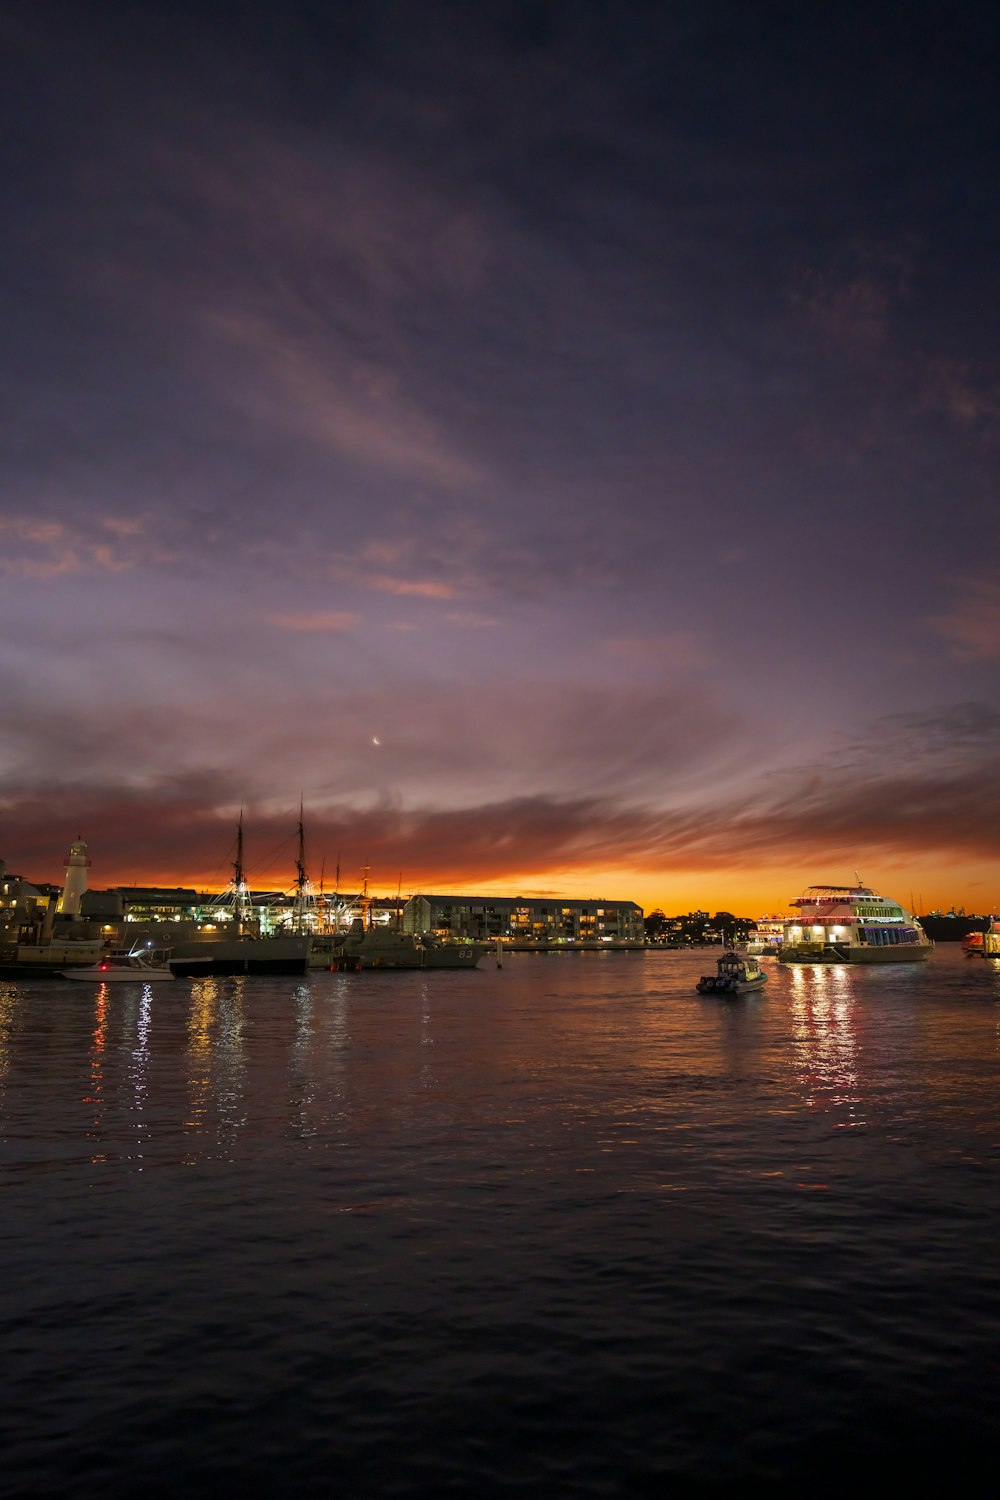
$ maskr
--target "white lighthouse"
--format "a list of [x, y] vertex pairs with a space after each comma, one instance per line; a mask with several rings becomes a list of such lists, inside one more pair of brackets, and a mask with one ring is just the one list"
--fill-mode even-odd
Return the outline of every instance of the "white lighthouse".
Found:
[[87, 846], [80, 835], [77, 839], [71, 843], [65, 870], [65, 884], [56, 908], [57, 914], [69, 916], [79, 916], [81, 911], [81, 899], [87, 888], [87, 870], [90, 866], [91, 862], [87, 856]]

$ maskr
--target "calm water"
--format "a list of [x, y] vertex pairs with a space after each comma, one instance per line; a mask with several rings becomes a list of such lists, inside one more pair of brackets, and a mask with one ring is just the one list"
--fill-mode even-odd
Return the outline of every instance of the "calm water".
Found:
[[101, 1497], [209, 1494], [227, 1485], [241, 1495], [415, 1496], [419, 1495], [632, 1496], [769, 1485], [975, 1481], [978, 1460], [994, 1461], [1000, 1346], [1000, 966], [940, 947], [928, 966], [769, 969], [765, 993], [726, 1003], [693, 992], [709, 954], [514, 956], [468, 975], [338, 975], [105, 986], [0, 982], [0, 1218], [3, 1391], [0, 1494]]

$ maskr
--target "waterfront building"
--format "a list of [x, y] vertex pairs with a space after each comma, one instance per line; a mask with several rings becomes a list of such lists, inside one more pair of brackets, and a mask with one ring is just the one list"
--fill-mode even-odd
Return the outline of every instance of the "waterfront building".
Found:
[[403, 929], [410, 932], [431, 932], [438, 936], [486, 941], [501, 939], [509, 943], [581, 945], [644, 945], [643, 909], [634, 902], [593, 899], [579, 900], [556, 897], [504, 897], [421, 893], [410, 897], [403, 909]]
[[48, 899], [39, 887], [8, 871], [5, 862], [0, 858], [0, 941], [9, 943], [27, 939], [27, 933], [39, 924], [48, 904]]

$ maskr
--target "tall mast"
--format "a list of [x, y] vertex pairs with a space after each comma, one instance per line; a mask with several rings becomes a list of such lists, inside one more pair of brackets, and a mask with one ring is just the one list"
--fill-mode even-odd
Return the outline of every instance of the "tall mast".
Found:
[[304, 859], [304, 837], [303, 804], [300, 799], [300, 813], [298, 825], [298, 856], [296, 862], [297, 875], [296, 885], [300, 898], [303, 896], [307, 881]]
[[296, 870], [295, 927], [298, 932], [304, 932], [307, 926], [306, 913], [310, 903], [309, 883], [305, 865], [304, 825], [303, 818], [303, 804], [300, 798], [300, 812], [298, 826], [298, 855], [296, 861]]
[[236, 856], [232, 866], [234, 874], [234, 885], [237, 889], [243, 885], [244, 881], [243, 840], [242, 807], [241, 806], [238, 822]]
[[342, 927], [346, 904], [340, 896], [341, 860], [340, 852], [338, 849], [336, 862], [335, 887], [332, 897], [328, 898], [326, 906], [328, 921], [328, 930], [339, 931]]
[[233, 897], [234, 915], [241, 926], [252, 918], [252, 902], [246, 881], [244, 868], [242, 806], [238, 819], [236, 855], [233, 865]]

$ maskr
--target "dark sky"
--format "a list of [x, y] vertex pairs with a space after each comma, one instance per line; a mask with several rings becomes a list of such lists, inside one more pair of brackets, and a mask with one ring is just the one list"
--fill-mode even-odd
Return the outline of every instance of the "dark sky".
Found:
[[64, 4], [0, 2], [3, 336], [0, 340], [0, 856], [24, 874], [57, 879], [68, 840], [82, 831], [94, 859], [93, 881], [222, 879], [238, 808], [246, 807], [248, 875], [264, 884], [292, 873], [264, 867], [306, 803], [311, 864], [371, 865], [374, 884], [595, 892], [659, 905], [780, 906], [808, 882], [862, 877], [894, 894], [983, 908], [1000, 903], [1000, 590], [998, 568], [1000, 6], [864, 4]]

